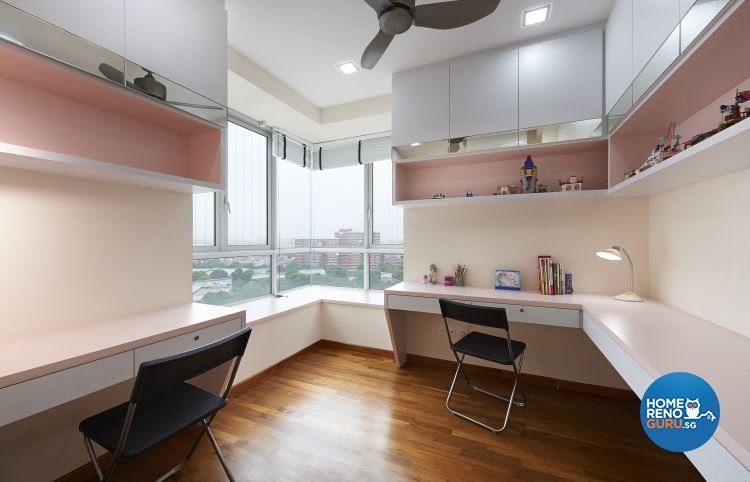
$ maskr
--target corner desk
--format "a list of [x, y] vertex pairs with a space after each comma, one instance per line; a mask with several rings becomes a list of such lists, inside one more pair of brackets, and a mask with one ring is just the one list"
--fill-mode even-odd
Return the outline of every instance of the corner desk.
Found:
[[176, 354], [214, 342], [242, 329], [246, 323], [245, 310], [191, 303], [89, 325], [84, 325], [58, 331], [31, 334], [27, 336], [6, 338], [0, 342], [0, 428], [13, 422], [68, 402], [135, 377], [142, 362]]
[[637, 395], [641, 398], [652, 381], [667, 373], [685, 371], [699, 375], [710, 383], [718, 395], [721, 406], [720, 423], [713, 438], [703, 446], [685, 454], [707, 480], [749, 482], [750, 478], [750, 417], [747, 410], [750, 397], [750, 339], [696, 316], [652, 300], [636, 303], [621, 302], [604, 295], [577, 294], [553, 296], [524, 291], [517, 292], [469, 287], [450, 287], [403, 282], [385, 290], [384, 306], [396, 364], [401, 368], [407, 360], [406, 345], [408, 312], [440, 314], [438, 299], [443, 298], [481, 305], [503, 307], [512, 323], [529, 323], [582, 329]]

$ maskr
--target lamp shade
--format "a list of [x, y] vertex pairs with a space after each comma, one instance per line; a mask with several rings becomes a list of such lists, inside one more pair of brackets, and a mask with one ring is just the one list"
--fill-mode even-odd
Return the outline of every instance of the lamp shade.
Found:
[[622, 255], [619, 249], [613, 247], [603, 251], [596, 252], [597, 256], [603, 259], [613, 261], [619, 261], [622, 259]]

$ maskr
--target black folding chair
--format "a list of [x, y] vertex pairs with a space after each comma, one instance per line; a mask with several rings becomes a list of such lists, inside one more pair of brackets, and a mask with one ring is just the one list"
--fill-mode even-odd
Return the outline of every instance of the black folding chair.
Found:
[[[504, 308], [485, 307], [452, 301], [440, 298], [439, 302], [451, 349], [457, 361], [458, 365], [446, 401], [446, 407], [453, 414], [474, 423], [495, 433], [503, 431], [507, 425], [512, 405], [525, 406], [526, 399], [520, 377], [526, 345], [525, 343], [511, 339], [506, 312]], [[499, 428], [494, 428], [477, 420], [452, 409], [450, 403], [459, 373], [462, 373], [467, 383], [472, 389], [508, 403], [503, 425]], [[509, 399], [481, 388], [472, 384], [463, 366], [463, 362], [466, 355], [471, 356], [504, 365], [512, 365], [515, 375], [515, 380]], [[451, 336], [447, 319], [451, 319], [471, 324], [505, 330], [506, 338], [491, 335], [479, 332], [471, 332], [454, 343]], [[520, 388], [523, 402], [514, 401], [517, 387]]]
[[[218, 411], [227, 405], [227, 398], [249, 339], [251, 328], [245, 328], [237, 333], [211, 344], [181, 354], [141, 363], [129, 401], [88, 418], [80, 423], [79, 429], [83, 434], [87, 451], [100, 481], [110, 480], [117, 465], [137, 457], [156, 445], [191, 426], [200, 423], [203, 429], [184, 460], [157, 480], [162, 481], [177, 473], [191, 457], [205, 433], [208, 437], [229, 479], [234, 480], [213, 434], [210, 429], [210, 425]], [[190, 379], [233, 360], [231, 373], [221, 398], [186, 382]], [[103, 473], [100, 467], [93, 447], [92, 440], [113, 454], [112, 461]]]

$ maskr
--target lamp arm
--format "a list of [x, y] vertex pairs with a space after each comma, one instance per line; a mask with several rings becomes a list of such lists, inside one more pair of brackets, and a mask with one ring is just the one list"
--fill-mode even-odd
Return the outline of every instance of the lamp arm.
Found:
[[624, 254], [628, 261], [629, 265], [630, 276], [629, 281], [629, 290], [630, 292], [634, 292], [633, 270], [633, 265], [632, 260], [627, 251], [621, 246], [619, 246], [620, 251]]

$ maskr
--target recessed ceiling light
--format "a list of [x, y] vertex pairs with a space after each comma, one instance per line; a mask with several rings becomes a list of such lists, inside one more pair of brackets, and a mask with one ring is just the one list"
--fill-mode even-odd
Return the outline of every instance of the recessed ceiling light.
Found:
[[352, 61], [348, 61], [340, 63], [336, 66], [342, 73], [347, 74], [351, 74], [356, 72], [360, 70], [359, 66], [358, 66]]
[[538, 6], [528, 10], [524, 11], [522, 21], [523, 26], [530, 26], [546, 22], [549, 18], [551, 8], [551, 4], [546, 4], [544, 5]]
[[421, 143], [417, 142], [409, 144], [413, 147], [416, 147], [421, 145]]

